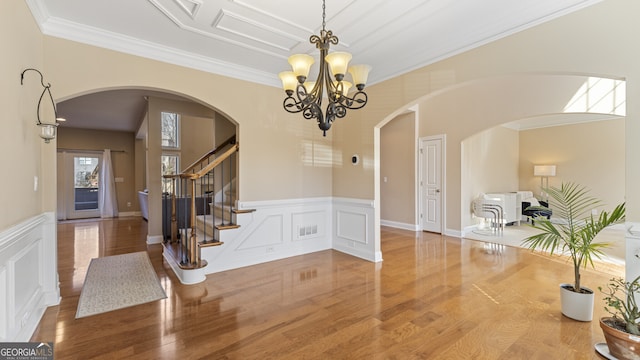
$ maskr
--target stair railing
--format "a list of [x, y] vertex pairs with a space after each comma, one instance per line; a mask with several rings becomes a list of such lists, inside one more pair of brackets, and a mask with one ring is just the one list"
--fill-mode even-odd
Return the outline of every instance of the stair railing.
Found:
[[[182, 268], [197, 268], [207, 265], [202, 263], [200, 256], [200, 245], [221, 244], [214, 237], [214, 229], [206, 226], [201, 231], [202, 240], [198, 238], [198, 217], [204, 225], [209, 215], [215, 225], [216, 212], [215, 208], [216, 194], [220, 196], [223, 210], [220, 225], [231, 225], [233, 221], [232, 213], [235, 196], [233, 185], [233, 164], [236, 160], [235, 155], [239, 151], [239, 146], [234, 135], [215, 148], [202, 156], [179, 174], [164, 176], [165, 181], [172, 181], [172, 192], [163, 199], [163, 230], [166, 247], [174, 250], [174, 254]], [[224, 208], [227, 203], [229, 211], [226, 220]], [[224, 172], [226, 166], [229, 173]]]

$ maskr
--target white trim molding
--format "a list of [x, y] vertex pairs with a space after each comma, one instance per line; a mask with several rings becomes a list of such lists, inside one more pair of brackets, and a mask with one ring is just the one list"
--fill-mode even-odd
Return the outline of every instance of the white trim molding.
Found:
[[31, 218], [19, 224], [0, 232], [0, 285], [0, 342], [22, 342], [29, 341], [47, 307], [59, 304], [60, 296], [57, 266], [57, 252], [55, 214], [51, 212], [46, 212]]
[[204, 270], [204, 274], [209, 274], [315, 252], [332, 249], [374, 262], [382, 261], [380, 245], [375, 243], [374, 204], [372, 200], [326, 197], [265, 201], [238, 201], [238, 209], [256, 211], [236, 214], [236, 223], [240, 228], [218, 231], [218, 239], [225, 244], [218, 246], [201, 248], [201, 258], [209, 263]]
[[148, 245], [157, 244], [161, 244], [165, 241], [164, 240], [162, 235], [147, 235], [147, 238], [146, 242]]
[[626, 222], [625, 225], [625, 277], [626, 281], [631, 281], [640, 275], [640, 222]]
[[201, 248], [201, 257], [209, 263], [203, 272], [209, 274], [305, 254], [325, 250], [331, 249], [332, 222], [331, 217], [331, 197], [326, 197], [314, 198], [292, 199], [283, 200], [238, 202], [238, 210], [256, 210], [252, 212], [235, 214], [236, 224], [240, 226], [236, 229], [222, 230], [218, 232], [218, 239], [225, 244], [218, 246]]
[[420, 231], [421, 229], [419, 224], [412, 224], [397, 222], [389, 220], [380, 220], [380, 222], [381, 226], [385, 226], [400, 229], [412, 231]]
[[379, 243], [376, 243], [375, 236], [375, 213], [374, 200], [368, 200], [345, 198], [333, 198], [333, 205], [332, 209], [334, 230], [332, 242], [332, 248], [338, 251], [367, 260], [374, 262], [378, 262], [382, 261], [382, 254]]

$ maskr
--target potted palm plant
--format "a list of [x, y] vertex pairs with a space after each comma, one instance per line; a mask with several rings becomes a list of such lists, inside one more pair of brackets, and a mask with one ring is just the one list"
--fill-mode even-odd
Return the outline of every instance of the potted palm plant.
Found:
[[605, 311], [613, 316], [600, 318], [600, 327], [602, 328], [605, 338], [607, 347], [606, 349], [600, 344], [596, 344], [596, 350], [606, 357], [608, 353], [618, 359], [640, 359], [640, 330], [639, 326], [640, 318], [640, 312], [636, 300], [636, 296], [640, 291], [640, 275], [630, 282], [625, 282], [622, 278], [616, 277], [612, 278], [605, 289], [599, 287], [600, 292], [604, 293]]
[[[617, 205], [611, 213], [603, 211], [597, 217], [593, 215], [592, 210], [601, 205], [602, 201], [589, 195], [589, 191], [583, 186], [570, 182], [561, 184], [560, 188], [550, 187], [543, 189], [550, 197], [549, 208], [553, 209], [554, 219], [548, 219], [543, 216], [536, 216], [532, 226], [541, 232], [523, 240], [523, 245], [533, 250], [539, 250], [552, 254], [568, 255], [573, 264], [574, 276], [574, 283], [560, 284], [562, 314], [573, 319], [583, 321], [591, 321], [593, 317], [594, 291], [581, 285], [581, 269], [593, 264], [593, 260], [601, 258], [603, 254], [602, 249], [610, 245], [603, 242], [593, 242], [596, 236], [607, 227], [624, 221], [625, 215], [625, 203]], [[545, 210], [543, 206], [538, 210]]]

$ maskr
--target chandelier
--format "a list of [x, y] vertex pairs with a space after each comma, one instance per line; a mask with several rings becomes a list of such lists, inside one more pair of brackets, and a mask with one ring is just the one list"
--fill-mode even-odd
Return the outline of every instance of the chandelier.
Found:
[[[314, 62], [314, 58], [306, 54], [296, 54], [289, 57], [288, 61], [294, 71], [286, 71], [279, 74], [284, 89], [287, 96], [282, 104], [286, 111], [292, 113], [302, 112], [304, 119], [316, 119], [324, 137], [336, 118], [343, 118], [346, 114], [348, 109], [359, 109], [365, 106], [368, 99], [367, 94], [363, 91], [371, 68], [368, 64], [347, 66], [353, 55], [346, 52], [335, 52], [329, 53], [330, 44], [338, 45], [338, 38], [330, 31], [326, 30], [325, 0], [322, 2], [322, 29], [319, 35], [311, 35], [310, 40], [320, 52], [319, 72], [316, 81], [306, 81], [311, 67]], [[352, 80], [355, 85], [355, 91], [352, 95], [348, 94], [353, 85], [344, 79], [347, 70], [351, 75]], [[322, 104], [325, 89], [328, 102], [325, 113], [323, 111]]]

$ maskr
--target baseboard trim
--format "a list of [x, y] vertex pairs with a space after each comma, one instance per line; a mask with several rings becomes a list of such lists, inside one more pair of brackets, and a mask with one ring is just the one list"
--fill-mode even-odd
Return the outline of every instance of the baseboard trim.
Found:
[[132, 211], [128, 212], [120, 212], [118, 215], [118, 217], [139, 217], [141, 216], [141, 212], [139, 211]]
[[459, 238], [463, 237], [463, 235], [461, 231], [459, 230], [449, 229], [445, 229], [444, 235], [447, 236]]
[[404, 223], [387, 220], [382, 220], [381, 218], [380, 222], [381, 226], [386, 226], [394, 228], [407, 230], [412, 231], [420, 231], [420, 227], [419, 224], [414, 224]]
[[149, 244], [162, 244], [163, 242], [163, 236], [161, 235], [147, 235], [147, 239], [146, 243]]
[[182, 269], [173, 257], [173, 256], [163, 249], [163, 257], [167, 262], [172, 269], [174, 273], [181, 283], [185, 285], [189, 285], [196, 284], [202, 282], [206, 279], [204, 268], [194, 269]]

